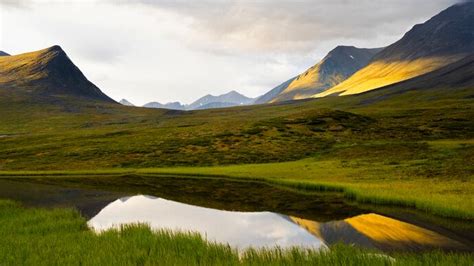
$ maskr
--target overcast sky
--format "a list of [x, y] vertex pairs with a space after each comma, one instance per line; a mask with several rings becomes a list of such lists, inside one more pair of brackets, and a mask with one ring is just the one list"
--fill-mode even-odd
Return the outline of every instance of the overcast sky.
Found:
[[221, 94], [234, 89], [252, 98], [264, 93], [273, 87], [310, 67], [337, 45], [353, 45], [367, 48], [386, 46], [399, 39], [416, 23], [421, 23], [453, 4], [456, 0], [280, 0], [205, 1], [163, 0], [115, 1], [111, 0], [93, 1], [60, 1], [0, 0], [0, 50], [13, 54], [42, 49], [56, 44], [60, 45], [86, 76], [107, 94], [117, 100], [125, 98], [138, 106], [151, 101], [167, 102], [174, 101], [189, 103], [206, 94]]

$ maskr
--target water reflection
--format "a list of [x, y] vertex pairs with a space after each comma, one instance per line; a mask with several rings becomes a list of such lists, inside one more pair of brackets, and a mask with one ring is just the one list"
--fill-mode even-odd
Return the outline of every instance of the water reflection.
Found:
[[269, 212], [232, 212], [200, 207], [148, 196], [136, 196], [119, 199], [111, 203], [103, 209], [89, 221], [89, 226], [98, 231], [104, 230], [125, 224], [136, 223], [147, 223], [154, 229], [166, 229], [199, 232], [210, 241], [229, 244], [234, 247], [241, 249], [252, 247], [256, 248], [280, 246], [284, 248], [291, 247], [313, 248], [317, 249], [326, 246], [322, 241], [285, 216]]
[[279, 246], [284, 248], [293, 247], [313, 248], [317, 249], [339, 242], [383, 250], [410, 250], [414, 251], [437, 248], [460, 250], [469, 250], [464, 244], [435, 232], [426, 229], [377, 214], [364, 214], [343, 220], [321, 223], [292, 216], [287, 216], [269, 212], [233, 212], [195, 206], [148, 196], [135, 196], [116, 200], [108, 205], [89, 221], [89, 226], [99, 232], [125, 224], [136, 223], [147, 223], [154, 229], [165, 229], [198, 232], [209, 240], [221, 243], [227, 243], [236, 248], [243, 249], [250, 247], [258, 248]]
[[339, 242], [356, 245], [369, 248], [374, 248], [386, 251], [398, 251], [403, 250], [418, 251], [435, 249], [456, 250], [469, 250], [469, 247], [457, 241], [433, 231], [414, 225], [377, 214], [371, 213], [369, 214], [359, 215], [345, 220], [321, 223], [296, 217], [290, 217], [292, 221], [298, 224], [322, 240], [327, 244], [333, 244]]

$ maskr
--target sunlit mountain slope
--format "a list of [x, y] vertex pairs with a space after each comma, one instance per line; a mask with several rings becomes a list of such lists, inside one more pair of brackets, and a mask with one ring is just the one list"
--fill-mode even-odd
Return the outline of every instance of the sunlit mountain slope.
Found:
[[467, 2], [462, 4], [454, 5], [429, 20], [425, 24], [416, 25], [400, 40], [384, 49], [374, 57], [371, 63], [343, 82], [326, 91], [315, 94], [315, 98], [330, 95], [344, 95], [355, 94], [375, 89], [427, 73], [459, 60], [474, 51], [474, 2]]

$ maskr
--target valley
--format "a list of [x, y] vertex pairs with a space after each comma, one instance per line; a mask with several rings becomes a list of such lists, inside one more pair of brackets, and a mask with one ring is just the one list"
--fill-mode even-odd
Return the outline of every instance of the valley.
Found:
[[190, 104], [149, 102], [140, 108], [124, 98], [118, 103], [89, 80], [61, 46], [56, 45], [37, 51], [14, 55], [0, 51], [0, 236], [0, 265], [43, 265], [48, 257], [52, 264], [127, 265], [393, 265], [473, 265], [474, 191], [474, 37], [471, 25], [474, 20], [474, 3], [469, 1], [451, 6], [422, 24], [415, 25], [401, 39], [383, 48], [359, 48], [352, 46], [338, 46], [310, 68], [256, 98], [247, 97], [235, 91], [215, 96], [209, 94]]

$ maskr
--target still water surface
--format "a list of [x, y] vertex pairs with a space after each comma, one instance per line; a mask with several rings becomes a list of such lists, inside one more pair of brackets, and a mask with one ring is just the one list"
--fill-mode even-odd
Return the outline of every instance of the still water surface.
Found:
[[[240, 249], [268, 247], [298, 247], [320, 249], [339, 242], [386, 251], [417, 251], [435, 249], [462, 251], [472, 251], [472, 241], [437, 225], [424, 226], [400, 220], [346, 204], [338, 197], [331, 198], [326, 192], [320, 195], [302, 195], [291, 191], [278, 189], [267, 185], [228, 181], [214, 184], [207, 180], [162, 178], [150, 180], [145, 178], [146, 189], [129, 183], [126, 189], [111, 189], [93, 179], [94, 186], [87, 187], [77, 185], [75, 180], [58, 185], [48, 179], [33, 181], [0, 179], [0, 198], [8, 198], [21, 201], [28, 206], [59, 207], [75, 207], [85, 216], [89, 218], [88, 225], [98, 232], [126, 224], [139, 223], [148, 224], [152, 229], [198, 232], [210, 241], [227, 244]], [[139, 194], [143, 191], [153, 192], [154, 196]], [[251, 192], [257, 186], [256, 193]]]

